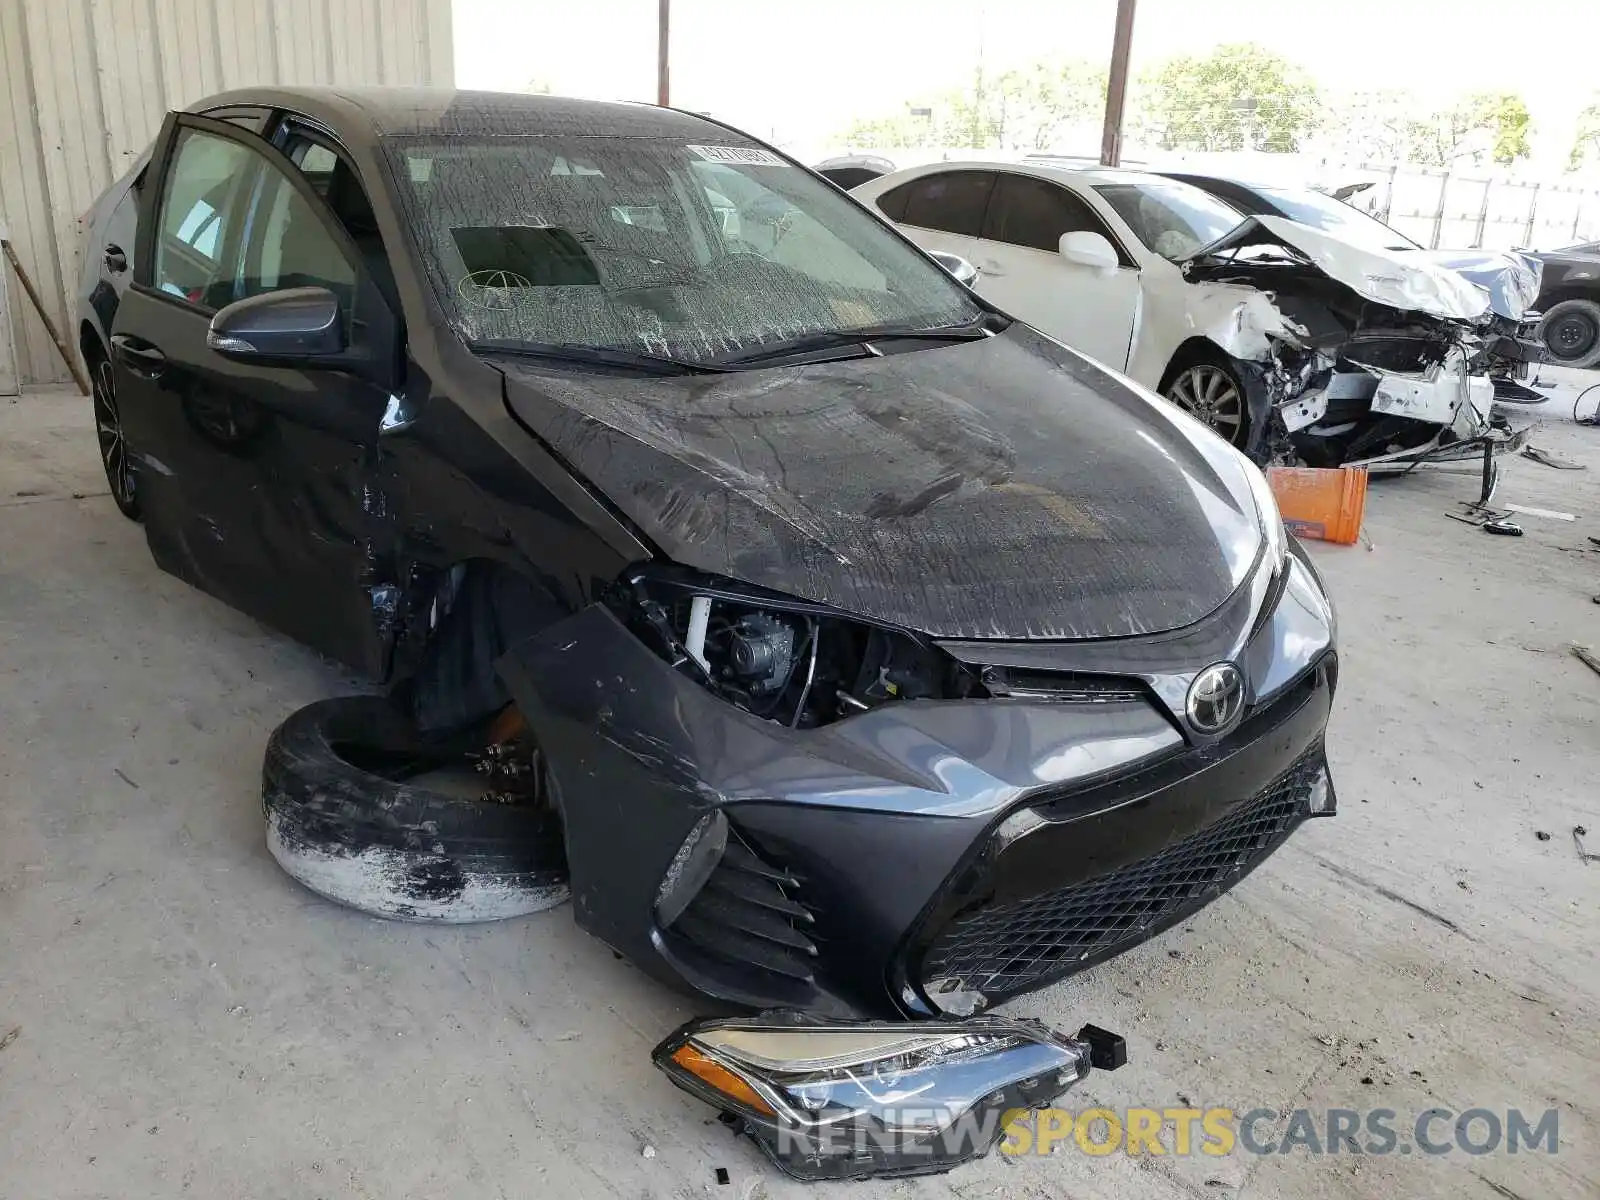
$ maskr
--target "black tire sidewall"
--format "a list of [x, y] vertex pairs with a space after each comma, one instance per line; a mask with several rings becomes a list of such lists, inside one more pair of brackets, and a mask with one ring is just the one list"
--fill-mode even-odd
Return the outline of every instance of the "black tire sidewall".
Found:
[[421, 855], [446, 856], [460, 861], [465, 869], [496, 873], [566, 874], [558, 819], [549, 809], [467, 800], [373, 775], [344, 760], [333, 747], [344, 741], [379, 749], [412, 750], [418, 743], [407, 719], [382, 696], [358, 696], [318, 701], [292, 714], [270, 737], [263, 763], [263, 804], [265, 814], [313, 844], [353, 853], [375, 847]]
[[[1586, 299], [1570, 299], [1554, 305], [1546, 314], [1538, 332], [1552, 362], [1563, 366], [1586, 369], [1600, 364], [1600, 303]], [[1562, 354], [1550, 338], [1551, 332], [1560, 325], [1572, 321], [1580, 321], [1589, 328], [1590, 339], [1580, 352], [1568, 355]]]

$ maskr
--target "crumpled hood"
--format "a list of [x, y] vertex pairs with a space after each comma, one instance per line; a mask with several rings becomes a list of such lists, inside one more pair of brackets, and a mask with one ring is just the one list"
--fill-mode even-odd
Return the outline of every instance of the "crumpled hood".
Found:
[[1525, 313], [1534, 308], [1542, 284], [1543, 264], [1539, 259], [1520, 251], [1499, 252], [1475, 250], [1419, 250], [1405, 252], [1405, 256], [1425, 260], [1458, 273], [1487, 293], [1493, 310], [1498, 316], [1521, 322]]
[[1404, 311], [1420, 312], [1446, 319], [1479, 323], [1492, 311], [1488, 293], [1455, 271], [1410, 252], [1393, 252], [1359, 246], [1283, 217], [1261, 215], [1248, 217], [1235, 228], [1181, 262], [1186, 267], [1227, 254], [1259, 247], [1283, 247], [1295, 251], [1331, 278], [1347, 286], [1362, 298]]
[[505, 374], [509, 410], [674, 561], [940, 637], [1067, 639], [1146, 634], [1190, 625], [1219, 607], [1248, 576], [1262, 544], [1259, 523], [1240, 461], [1220, 440], [1174, 409], [1019, 323], [997, 337], [874, 358], [704, 376], [643, 378], [566, 370], [506, 356], [491, 359]]

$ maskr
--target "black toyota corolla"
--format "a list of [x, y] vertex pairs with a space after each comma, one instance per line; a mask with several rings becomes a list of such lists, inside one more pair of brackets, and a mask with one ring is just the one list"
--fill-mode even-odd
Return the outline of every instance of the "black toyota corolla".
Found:
[[395, 688], [422, 729], [469, 726], [514, 698], [542, 752], [580, 925], [662, 978], [724, 1002], [842, 1016], [964, 1018], [1115, 954], [1193, 911], [1251, 870], [1306, 818], [1334, 810], [1322, 739], [1337, 675], [1333, 612], [1314, 567], [1285, 530], [1261, 473], [1222, 441], [1152, 395], [988, 305], [854, 200], [768, 146], [708, 118], [653, 107], [462, 92], [261, 90], [223, 95], [170, 116], [149, 157], [93, 213], [81, 326], [108, 475], [120, 507], [141, 519], [159, 566]]

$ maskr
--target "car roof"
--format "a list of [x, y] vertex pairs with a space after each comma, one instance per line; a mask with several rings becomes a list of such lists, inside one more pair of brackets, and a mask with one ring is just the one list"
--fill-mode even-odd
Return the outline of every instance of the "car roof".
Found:
[[584, 100], [543, 95], [419, 87], [334, 88], [328, 87], [247, 88], [209, 97], [188, 106], [187, 112], [201, 112], [220, 107], [254, 105], [289, 109], [313, 117], [340, 134], [457, 136], [527, 134], [585, 135], [640, 138], [709, 136], [722, 141], [748, 139], [723, 125], [691, 113], [639, 103]]
[[868, 154], [852, 154], [833, 157], [815, 163], [812, 169], [819, 171], [830, 169], [851, 168], [867, 168], [874, 169], [886, 174], [896, 170], [895, 164], [887, 158]]
[[1019, 172], [1084, 182], [1090, 185], [1124, 183], [1158, 185], [1175, 182], [1152, 171], [1098, 166], [1082, 167], [1035, 158], [1024, 158], [1015, 160], [969, 160], [931, 163], [907, 169], [896, 175], [924, 175], [946, 170], [986, 170]]
[[1278, 183], [1233, 174], [1213, 171], [1179, 169], [1162, 170], [1161, 174], [1180, 179], [1203, 179], [1230, 184], [1252, 191], [1273, 190], [1314, 190], [1303, 185]]

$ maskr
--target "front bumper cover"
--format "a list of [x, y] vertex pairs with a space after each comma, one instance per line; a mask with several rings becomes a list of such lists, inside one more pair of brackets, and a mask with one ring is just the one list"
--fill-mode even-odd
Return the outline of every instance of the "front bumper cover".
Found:
[[[1259, 612], [1234, 604], [1210, 628], [1172, 637], [1082, 644], [1099, 673], [1126, 674], [1142, 695], [1105, 704], [1004, 700], [893, 703], [817, 730], [792, 731], [733, 708], [660, 660], [601, 606], [588, 608], [510, 650], [498, 667], [542, 741], [565, 826], [576, 918], [581, 926], [663, 981], [725, 1003], [850, 1017], [963, 1016], [1113, 955], [1196, 909], [1255, 865], [1306, 817], [1332, 811], [1321, 741], [1337, 676], [1332, 609], [1305, 553], [1297, 546]], [[1252, 700], [1243, 723], [1220, 741], [1184, 733], [1177, 684], [1219, 656], [1238, 663]], [[1040, 643], [1055, 668], [1079, 647]], [[1029, 647], [1006, 647], [1008, 662]]]

